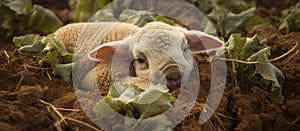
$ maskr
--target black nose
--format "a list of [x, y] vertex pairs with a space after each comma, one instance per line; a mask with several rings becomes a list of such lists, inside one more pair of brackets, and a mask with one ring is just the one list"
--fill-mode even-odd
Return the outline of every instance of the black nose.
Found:
[[179, 77], [175, 79], [169, 78], [167, 76], [167, 87], [171, 90], [173, 90], [180, 87], [181, 85], [181, 78], [179, 75]]
[[181, 86], [181, 74], [178, 67], [173, 67], [169, 68], [165, 73], [167, 82], [167, 87], [171, 90], [178, 88]]

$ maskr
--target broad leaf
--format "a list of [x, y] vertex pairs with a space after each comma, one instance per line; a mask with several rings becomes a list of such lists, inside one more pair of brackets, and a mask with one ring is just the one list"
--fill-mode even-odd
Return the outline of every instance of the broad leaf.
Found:
[[[93, 110], [97, 117], [104, 119], [108, 117], [108, 114], [111, 115], [115, 112], [125, 111], [124, 115], [130, 118], [126, 118], [123, 124], [133, 128], [138, 125], [141, 126], [145, 126], [142, 124], [146, 124], [144, 120], [140, 123], [134, 119], [136, 115], [141, 117], [137, 119], [142, 119], [153, 120], [162, 121], [156, 125], [151, 128], [158, 128], [160, 127], [167, 128], [165, 127], [171, 123], [163, 116], [156, 116], [161, 114], [172, 106], [171, 103], [176, 99], [172, 95], [168, 93], [168, 88], [165, 86], [157, 85], [153, 85], [145, 90], [137, 88], [136, 86], [127, 84], [122, 84], [116, 83], [110, 87], [109, 94], [96, 104]], [[163, 118], [162, 120], [158, 120], [158, 118]]]
[[145, 24], [150, 22], [155, 21], [155, 18], [153, 13], [146, 11], [138, 11], [126, 9], [120, 14], [119, 18], [121, 22], [122, 21], [128, 23], [134, 24], [140, 27], [144, 26]]
[[14, 42], [16, 46], [19, 47], [20, 47], [28, 45], [36, 44], [38, 41], [39, 35], [37, 34], [29, 34], [22, 36], [18, 37], [14, 37], [13, 40], [13, 44]]
[[27, 24], [27, 28], [29, 28], [34, 31], [39, 32], [44, 32], [48, 33], [49, 32], [53, 32], [63, 25], [62, 23], [56, 15], [50, 10], [38, 5], [34, 5], [32, 9], [27, 16], [28, 21]]
[[[225, 48], [228, 56], [230, 59], [240, 59], [240, 53], [241, 55], [243, 45], [245, 41], [246, 40], [242, 38], [240, 34], [232, 34], [228, 40], [225, 44]], [[236, 73], [238, 69], [239, 64], [235, 62], [233, 62], [232, 65], [232, 69], [234, 73]]]
[[267, 57], [268, 56], [270, 55], [270, 47], [267, 47], [267, 41], [264, 39], [259, 39], [256, 35], [251, 38], [247, 38], [246, 40], [242, 38], [240, 34], [232, 34], [228, 40], [225, 45], [225, 51], [230, 59], [246, 61], [251, 62], [256, 62], [256, 64], [242, 64], [237, 62], [233, 62], [232, 65], [232, 69], [234, 73], [238, 76], [245, 75], [245, 73], [248, 73], [249, 79], [253, 78], [249, 76], [251, 76], [255, 77], [254, 73], [259, 75], [263, 78], [258, 82], [264, 83], [268, 81], [272, 84], [272, 88], [270, 96], [271, 100], [276, 103], [282, 103], [284, 99], [284, 98], [281, 91], [282, 89], [282, 83], [284, 79], [284, 76], [282, 72], [271, 63]]
[[100, 9], [104, 7], [107, 4], [113, 1], [111, 0], [70, 0], [69, 3], [70, 6], [74, 12], [74, 20], [78, 22], [81, 22], [86, 21], [96, 12]]
[[247, 59], [249, 61], [253, 62], [257, 62], [260, 64], [255, 64], [255, 70], [254, 74], [258, 74], [263, 77], [263, 79], [272, 81], [271, 98], [271, 99], [273, 102], [282, 104], [284, 99], [283, 95], [282, 94], [282, 84], [285, 78], [283, 74], [278, 68], [271, 64], [268, 58], [266, 57], [270, 55], [270, 47], [267, 47], [263, 49], [254, 54]]
[[102, 9], [96, 12], [89, 20], [91, 22], [117, 22], [118, 20], [114, 17], [113, 10], [110, 8], [106, 8]]
[[[230, 35], [234, 33], [245, 34], [245, 32], [250, 30], [256, 26], [261, 25], [265, 25], [268, 23], [263, 20], [263, 19], [256, 15], [255, 14], [255, 8], [253, 7], [238, 13], [234, 13], [227, 9], [218, 10], [216, 9], [212, 11], [212, 12], [208, 14], [208, 19], [211, 20], [212, 24], [213, 22], [216, 29], [217, 28], [222, 37], [228, 38]], [[204, 30], [206, 30], [207, 22], [209, 20], [206, 20], [203, 25], [204, 26]]]
[[74, 66], [74, 63], [70, 63], [68, 64], [58, 64], [53, 68], [53, 72], [51, 72], [55, 75], [59, 76], [64, 80], [67, 82], [71, 83], [72, 81], [71, 76], [70, 78], [72, 71], [72, 66]]
[[41, 42], [37, 42], [36, 44], [28, 45], [21, 47], [18, 49], [18, 52], [25, 55], [30, 55], [35, 56], [40, 55], [41, 52], [44, 48], [45, 47], [43, 43]]
[[13, 11], [18, 15], [26, 15], [29, 10], [30, 10], [32, 5], [31, 4], [31, 0], [3, 0], [2, 2], [3, 6], [5, 6], [9, 8], [9, 9]]
[[23, 36], [18, 37], [14, 37], [13, 42], [14, 42], [16, 46], [20, 47], [18, 50], [19, 53], [39, 58], [39, 64], [42, 66], [46, 66], [51, 67], [53, 71], [52, 73], [55, 75], [62, 77], [65, 81], [70, 82], [71, 82], [71, 73], [72, 69], [73, 63], [72, 65], [73, 55], [67, 52], [63, 43], [62, 43], [53, 35], [45, 36], [41, 36], [33, 34], [28, 34]]
[[287, 33], [294, 31], [299, 31], [300, 29], [300, 0], [295, 6], [291, 6], [291, 7], [283, 11], [282, 10], [282, 14], [283, 18], [281, 20], [281, 24], [279, 28], [282, 32]]
[[[51, 33], [53, 32], [61, 26], [62, 26], [62, 23], [54, 13], [50, 10], [38, 5], [33, 5], [31, 4], [31, 0], [3, 0], [1, 1], [0, 2], [0, 24], [1, 22], [0, 29], [1, 29], [0, 33], [5, 33], [6, 37], [8, 37], [14, 34], [15, 33], [24, 32], [47, 33]], [[4, 30], [3, 32], [1, 31]]]

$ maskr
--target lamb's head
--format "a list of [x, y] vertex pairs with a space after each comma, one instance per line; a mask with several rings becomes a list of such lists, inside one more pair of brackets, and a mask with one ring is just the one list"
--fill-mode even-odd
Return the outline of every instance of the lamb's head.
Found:
[[220, 41], [208, 35], [203, 35], [203, 33], [189, 31], [162, 29], [142, 29], [142, 30], [132, 35], [121, 41], [111, 42], [100, 46], [94, 50], [89, 54], [90, 58], [98, 60], [111, 61], [113, 57], [113, 55], [117, 52], [122, 55], [126, 58], [131, 58], [131, 64], [132, 66], [130, 75], [133, 77], [138, 77], [147, 80], [154, 84], [165, 84], [171, 89], [178, 87], [185, 86], [189, 78], [191, 72], [193, 68], [193, 57], [192, 53], [200, 51], [205, 50], [205, 47], [212, 48], [219, 47], [223, 44]]

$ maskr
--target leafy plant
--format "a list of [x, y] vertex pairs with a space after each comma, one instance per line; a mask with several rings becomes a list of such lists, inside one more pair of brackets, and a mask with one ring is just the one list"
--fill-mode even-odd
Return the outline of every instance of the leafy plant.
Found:
[[113, 1], [111, 0], [69, 0], [69, 4], [71, 8], [74, 12], [74, 16], [73, 17], [75, 21], [80, 22], [84, 22], [88, 20], [95, 12], [102, 8], [109, 3]]
[[157, 21], [163, 22], [171, 25], [175, 25], [175, 22], [172, 20], [165, 17], [164, 16], [155, 14], [151, 12], [142, 10], [143, 11], [139, 11], [128, 9], [124, 9], [120, 14], [118, 17], [118, 19], [113, 16], [114, 12], [111, 8], [106, 8], [98, 11], [90, 20], [90, 21], [97, 22], [109, 22], [116, 21], [128, 23], [136, 25], [140, 27], [144, 26], [145, 25], [150, 22]]
[[[175, 101], [175, 98], [167, 91], [169, 91], [166, 86], [158, 85], [153, 85], [146, 89], [141, 89], [134, 85], [116, 83], [110, 87], [108, 95], [98, 102], [95, 106], [93, 110], [97, 117], [103, 119], [107, 119], [121, 112], [126, 117], [122, 124], [134, 129], [137, 127], [147, 127], [148, 122], [150, 122], [156, 126], [151, 126], [150, 129], [169, 130], [168, 125], [170, 125], [170, 120], [169, 122], [164, 114], [160, 115], [171, 107], [171, 102]], [[126, 119], [127, 118], [136, 118], [134, 119]]]
[[281, 26], [280, 24], [279, 28], [282, 32], [287, 33], [295, 31], [299, 31], [300, 29], [300, 0], [295, 6], [291, 6], [291, 7], [281, 12], [283, 17], [281, 20]]
[[208, 15], [204, 23], [203, 22], [204, 32], [211, 33], [209, 29], [212, 27], [210, 26], [208, 20], [212, 22], [214, 27], [215, 27], [222, 37], [227, 38], [232, 34], [235, 33], [244, 34], [249, 31], [253, 29], [255, 27], [259, 25], [267, 25], [268, 23], [263, 20], [260, 16], [255, 15], [255, 8], [253, 7], [238, 13], [234, 13], [227, 9], [225, 9], [219, 10], [215, 9], [210, 13]]
[[72, 67], [72, 63], [73, 55], [67, 52], [64, 45], [53, 35], [45, 36], [40, 36], [36, 34], [29, 34], [22, 36], [13, 38], [13, 41], [17, 47], [21, 47], [18, 50], [19, 53], [25, 55], [36, 57], [39, 59], [39, 64], [42, 66], [46, 66], [51, 67], [53, 71], [52, 73], [61, 77], [66, 81], [71, 82], [71, 76], [70, 78]]
[[55, 30], [61, 26], [62, 26], [62, 23], [53, 12], [39, 5], [32, 5], [31, 0], [3, 0], [1, 1], [0, 2], [0, 13], [3, 15], [0, 15], [0, 23], [1, 23], [0, 27], [4, 32], [7, 37], [12, 35], [14, 33], [20, 31], [29, 31], [39, 33], [47, 33], [55, 31]]
[[228, 9], [233, 12], [235, 13], [239, 13], [245, 10], [250, 8], [250, 6], [243, 0], [225, 0], [227, 1], [221, 0], [187, 0], [191, 3], [195, 5], [205, 14], [209, 13], [214, 9], [219, 10]]
[[[225, 51], [228, 57], [232, 62], [232, 69], [235, 75], [235, 76], [239, 76], [249, 74], [249, 78], [258, 80], [263, 85], [272, 87], [270, 97], [273, 102], [278, 103], [283, 103], [284, 98], [282, 94], [282, 84], [285, 78], [282, 72], [276, 67], [271, 63], [267, 56], [271, 55], [270, 54], [270, 47], [267, 46], [267, 42], [265, 39], [261, 40], [255, 35], [251, 38], [243, 39], [240, 34], [232, 34], [226, 43], [223, 51]], [[259, 78], [262, 77], [262, 79]]]

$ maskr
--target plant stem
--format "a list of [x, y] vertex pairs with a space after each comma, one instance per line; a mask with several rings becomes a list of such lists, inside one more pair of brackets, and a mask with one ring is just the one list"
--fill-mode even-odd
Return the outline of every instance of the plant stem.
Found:
[[280, 56], [272, 59], [269, 61], [272, 62], [278, 60], [286, 56], [295, 50], [298, 45], [298, 43], [296, 43], [294, 47], [287, 52]]
[[234, 59], [224, 58], [215, 57], [216, 59], [223, 60], [227, 61], [240, 63], [245, 64], [262, 64], [264, 63], [254, 62], [250, 62], [239, 60]]
[[85, 122], [75, 119], [68, 117], [63, 116], [58, 110], [67, 111], [80, 111], [75, 109], [70, 109], [58, 108], [53, 105], [52, 104], [42, 100], [40, 100], [40, 102], [50, 107], [60, 118], [60, 120], [55, 123], [55, 124], [59, 131], [61, 129], [60, 127], [60, 123], [64, 122], [65, 124], [66, 122], [66, 120], [72, 121], [79, 124], [84, 125], [87, 127], [96, 131], [100, 131], [100, 129], [98, 129], [95, 127]]
[[140, 123], [145, 116], [148, 111], [150, 107], [151, 103], [147, 105], [146, 109], [140, 117], [136, 122], [133, 127], [133, 130], [135, 130], [135, 129]]

